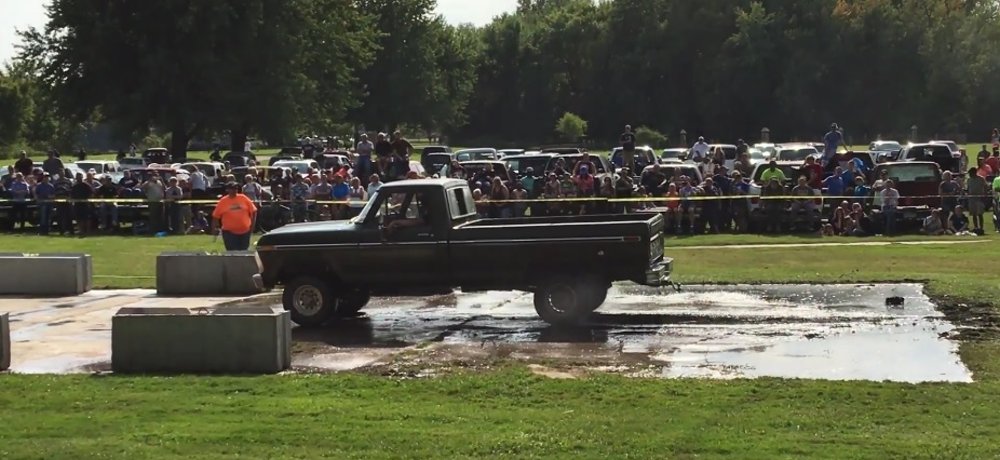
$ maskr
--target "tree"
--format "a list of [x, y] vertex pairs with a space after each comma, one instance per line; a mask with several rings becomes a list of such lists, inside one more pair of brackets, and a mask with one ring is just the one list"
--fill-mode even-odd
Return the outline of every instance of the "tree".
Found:
[[[99, 107], [102, 115], [128, 132], [146, 133], [154, 126], [170, 133], [173, 155], [184, 157], [190, 137], [207, 129], [231, 129], [236, 144], [254, 128], [270, 133], [284, 131], [298, 125], [304, 116], [324, 110], [335, 113], [352, 103], [353, 73], [367, 62], [372, 37], [363, 18], [351, 0], [204, 0], [193, 2], [183, 0], [100, 2], [85, 0], [54, 0], [48, 7], [49, 21], [43, 31], [31, 30], [24, 34], [27, 47], [23, 56], [37, 62], [63, 113], [82, 119]], [[329, 59], [344, 59], [331, 66]]]
[[588, 123], [578, 115], [566, 111], [556, 124], [555, 130], [562, 140], [569, 142], [578, 142], [585, 136], [588, 127]]
[[647, 126], [639, 126], [635, 132], [636, 142], [641, 145], [650, 146], [654, 148], [661, 147], [666, 147], [668, 141], [665, 135]]

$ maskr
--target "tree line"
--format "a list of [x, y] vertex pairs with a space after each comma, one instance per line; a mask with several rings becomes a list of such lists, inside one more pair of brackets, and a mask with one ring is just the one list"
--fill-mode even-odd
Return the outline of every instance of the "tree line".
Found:
[[386, 131], [398, 127], [447, 135], [453, 143], [534, 144], [560, 140], [556, 128], [579, 131], [602, 144], [612, 143], [626, 123], [665, 134], [675, 143], [680, 130], [718, 140], [755, 139], [766, 125], [778, 139], [816, 139], [834, 120], [859, 139], [880, 135], [905, 137], [916, 124], [922, 133], [966, 133], [982, 139], [995, 124], [1000, 104], [1000, 7], [995, 0], [676, 0], [521, 0], [516, 11], [499, 17], [484, 27], [452, 26], [434, 14], [435, 0], [183, 0], [96, 2], [85, 0], [52, 0], [46, 27], [23, 32], [25, 47], [0, 78], [0, 146], [19, 142], [69, 144], [88, 126], [108, 124], [121, 139], [134, 139], [154, 130], [168, 134], [173, 151], [184, 150], [191, 139], [226, 133], [237, 150], [250, 134], [276, 143], [289, 142], [298, 133], [324, 133], [347, 126]]

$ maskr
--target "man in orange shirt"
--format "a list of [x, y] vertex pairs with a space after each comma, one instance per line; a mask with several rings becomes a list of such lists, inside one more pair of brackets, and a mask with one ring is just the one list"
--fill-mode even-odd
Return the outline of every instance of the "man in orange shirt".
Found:
[[227, 251], [245, 251], [249, 249], [251, 236], [253, 231], [257, 209], [256, 205], [245, 195], [241, 193], [238, 185], [234, 183], [227, 183], [226, 188], [227, 194], [220, 199], [212, 215], [216, 222], [217, 227], [221, 229], [224, 244]]

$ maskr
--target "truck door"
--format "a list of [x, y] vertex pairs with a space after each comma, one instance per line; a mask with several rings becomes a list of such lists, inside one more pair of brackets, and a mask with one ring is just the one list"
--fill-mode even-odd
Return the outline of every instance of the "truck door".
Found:
[[447, 219], [447, 211], [440, 202], [440, 190], [434, 192], [415, 189], [402, 193], [388, 194], [379, 197], [379, 211], [374, 218], [375, 222], [366, 222], [361, 240], [359, 256], [376, 264], [382, 273], [373, 273], [368, 276], [386, 276], [404, 286], [426, 287], [434, 283], [446, 282], [451, 278], [447, 266], [447, 236], [436, 223], [441, 218]]

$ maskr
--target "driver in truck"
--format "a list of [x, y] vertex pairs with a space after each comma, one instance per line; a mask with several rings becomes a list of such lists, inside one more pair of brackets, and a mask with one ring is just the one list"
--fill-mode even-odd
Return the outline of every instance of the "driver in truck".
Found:
[[[401, 229], [425, 226], [431, 221], [428, 206], [425, 205], [426, 201], [423, 193], [417, 193], [411, 199], [407, 206], [399, 208], [400, 214], [400, 218], [392, 220], [386, 227], [387, 232], [391, 234]], [[410, 210], [415, 210], [410, 218]]]

